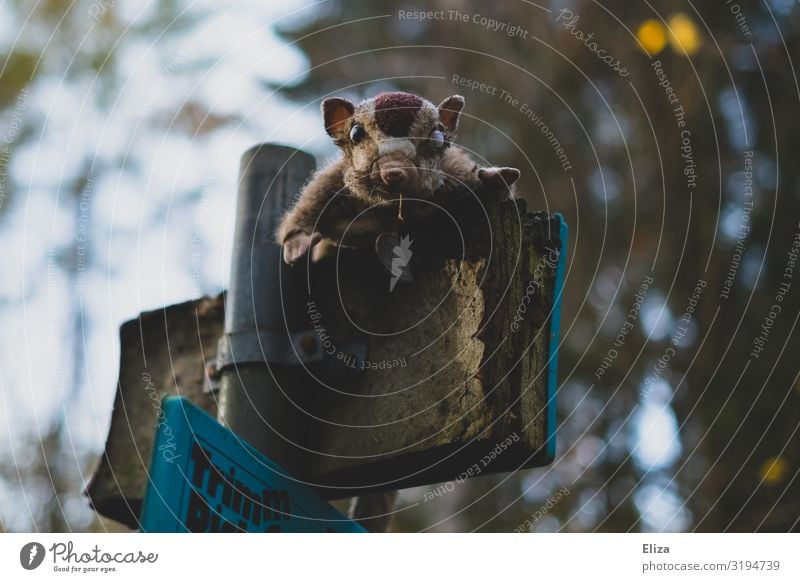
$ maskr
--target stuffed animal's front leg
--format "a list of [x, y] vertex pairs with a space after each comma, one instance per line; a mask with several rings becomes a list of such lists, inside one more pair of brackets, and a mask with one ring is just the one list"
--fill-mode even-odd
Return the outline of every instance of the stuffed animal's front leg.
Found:
[[307, 197], [305, 191], [296, 205], [285, 215], [277, 232], [277, 239], [283, 246], [283, 259], [288, 264], [293, 264], [305, 255], [316, 244], [322, 239], [322, 234], [315, 230], [318, 215], [315, 211], [316, 201]]
[[293, 264], [303, 257], [313, 247], [323, 239], [324, 222], [329, 220], [331, 213], [329, 208], [331, 199], [342, 190], [342, 171], [340, 163], [336, 163], [319, 171], [303, 189], [295, 206], [285, 215], [277, 232], [277, 239], [283, 246], [283, 259], [288, 264]]
[[445, 182], [445, 190], [453, 191], [466, 189], [475, 193], [480, 191], [503, 195], [512, 193], [513, 184], [520, 178], [520, 171], [514, 168], [506, 167], [481, 167], [473, 161], [471, 157], [462, 149], [457, 147], [451, 147], [445, 152], [442, 162], [442, 172], [447, 178]]

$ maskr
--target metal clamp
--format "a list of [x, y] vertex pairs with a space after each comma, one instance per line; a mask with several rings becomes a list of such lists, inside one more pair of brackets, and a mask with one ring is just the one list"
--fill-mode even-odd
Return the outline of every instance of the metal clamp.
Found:
[[218, 344], [216, 368], [220, 371], [233, 364], [256, 363], [271, 363], [285, 365], [306, 364], [319, 361], [324, 357], [323, 347], [313, 330], [284, 333], [247, 331], [228, 332], [221, 337]]
[[[219, 340], [214, 372], [218, 374], [230, 365], [250, 363], [268, 363], [286, 365], [312, 364], [335, 357], [325, 353], [325, 349], [313, 329], [286, 333], [243, 331], [226, 333]], [[363, 361], [366, 357], [366, 341], [361, 339], [342, 346], [341, 353], [357, 361]]]

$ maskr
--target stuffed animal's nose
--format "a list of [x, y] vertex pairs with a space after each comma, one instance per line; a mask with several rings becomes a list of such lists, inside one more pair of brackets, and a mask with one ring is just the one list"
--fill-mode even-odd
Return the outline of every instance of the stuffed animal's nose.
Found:
[[402, 184], [405, 181], [406, 175], [405, 171], [401, 168], [388, 168], [381, 170], [381, 178], [387, 186], [394, 186]]
[[377, 160], [377, 172], [380, 179], [386, 187], [392, 190], [396, 190], [407, 185], [411, 179], [411, 175], [413, 171], [413, 164], [408, 157], [398, 152], [383, 156]]

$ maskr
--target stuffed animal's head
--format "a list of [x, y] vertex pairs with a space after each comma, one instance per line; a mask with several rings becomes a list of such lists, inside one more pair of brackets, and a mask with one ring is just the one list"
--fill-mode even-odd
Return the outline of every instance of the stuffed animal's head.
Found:
[[425, 197], [432, 195], [442, 184], [444, 177], [439, 168], [440, 158], [455, 136], [460, 112], [464, 105], [464, 98], [458, 95], [450, 96], [437, 106], [416, 95], [400, 92], [384, 93], [355, 105], [346, 99], [330, 98], [322, 102], [322, 110], [326, 131], [342, 151], [345, 164], [344, 182], [352, 194], [369, 198], [391, 200], [400, 196]]

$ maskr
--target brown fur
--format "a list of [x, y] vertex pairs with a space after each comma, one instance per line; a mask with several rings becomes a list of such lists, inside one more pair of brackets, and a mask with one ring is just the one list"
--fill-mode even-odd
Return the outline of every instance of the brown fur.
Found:
[[[404, 135], [400, 137], [387, 135], [380, 128], [375, 115], [375, 99], [364, 101], [356, 107], [344, 99], [329, 99], [322, 103], [326, 129], [342, 151], [342, 158], [317, 172], [302, 190], [297, 203], [285, 216], [277, 233], [278, 241], [284, 244], [284, 260], [294, 263], [314, 245], [322, 240], [371, 249], [379, 233], [394, 231], [399, 221], [399, 199], [403, 196], [402, 219], [405, 227], [411, 229], [424, 228], [424, 222], [438, 206], [446, 206], [458, 193], [511, 192], [511, 186], [519, 176], [519, 171], [512, 168], [480, 168], [463, 149], [450, 144], [456, 131], [463, 98], [452, 95], [437, 108], [425, 100], [413, 110], [413, 120], [410, 124], [403, 118]], [[387, 94], [377, 97], [384, 108], [387, 100], [402, 104], [411, 103], [406, 94]], [[359, 123], [367, 135], [356, 144], [350, 138], [351, 128]], [[431, 133], [438, 130], [444, 134], [445, 144], [438, 146]], [[398, 182], [390, 182], [386, 176], [393, 172], [403, 178]]]

